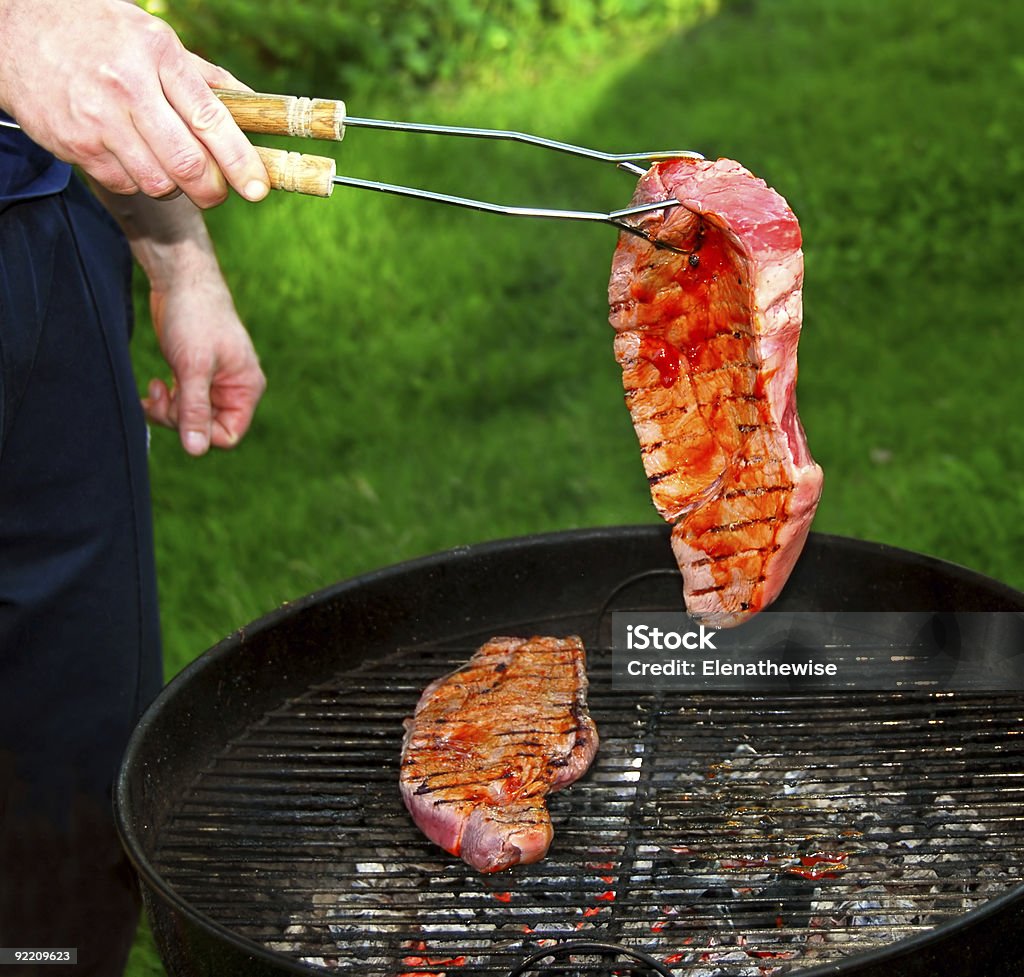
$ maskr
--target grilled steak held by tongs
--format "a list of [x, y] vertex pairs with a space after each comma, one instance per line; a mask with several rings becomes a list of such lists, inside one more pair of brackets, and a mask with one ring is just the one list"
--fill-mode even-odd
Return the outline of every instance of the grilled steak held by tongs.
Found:
[[422, 694], [413, 716], [406, 721], [400, 781], [402, 797], [415, 822], [431, 840], [482, 872], [495, 872], [517, 864], [539, 861], [546, 854], [554, 834], [545, 802], [546, 795], [575, 781], [587, 770], [596, 752], [599, 736], [586, 708], [585, 650], [579, 638], [534, 637], [527, 639], [497, 636], [482, 646], [464, 666], [430, 684]]
[[694, 617], [716, 628], [740, 624], [777, 597], [804, 545], [821, 491], [822, 471], [812, 459], [796, 409], [797, 347], [802, 321], [803, 259], [798, 221], [783, 198], [736, 162], [681, 159], [654, 164], [640, 180], [633, 204], [666, 201], [666, 208], [638, 218], [649, 240], [623, 232], [614, 257], [609, 291], [616, 352], [655, 507], [673, 526], [672, 545], [683, 576], [686, 609]]

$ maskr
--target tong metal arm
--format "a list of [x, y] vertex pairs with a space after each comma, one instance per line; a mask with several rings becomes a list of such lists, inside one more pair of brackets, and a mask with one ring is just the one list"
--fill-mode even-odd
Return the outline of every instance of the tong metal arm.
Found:
[[[700, 153], [689, 151], [651, 152], [612, 154], [516, 131], [392, 121], [348, 116], [344, 101], [230, 90], [214, 89], [243, 132], [341, 141], [348, 126], [424, 134], [512, 141], [608, 163], [639, 176], [647, 171], [640, 163], [673, 158], [703, 159]], [[256, 146], [270, 178], [271, 188], [329, 198], [337, 185], [432, 201], [499, 215], [606, 223], [649, 240], [646, 233], [626, 219], [674, 205], [674, 200], [650, 203], [608, 212], [510, 206], [417, 188], [339, 175], [333, 158]], [[18, 126], [0, 120], [0, 124]]]

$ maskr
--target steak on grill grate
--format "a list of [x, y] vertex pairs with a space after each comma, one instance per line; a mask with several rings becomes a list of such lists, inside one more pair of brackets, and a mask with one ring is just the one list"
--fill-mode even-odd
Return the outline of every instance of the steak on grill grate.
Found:
[[640, 443], [654, 505], [673, 526], [672, 546], [683, 575], [687, 609], [692, 616], [713, 627], [734, 626], [775, 600], [803, 547], [821, 490], [822, 473], [811, 457], [796, 408], [797, 345], [802, 319], [801, 289], [803, 273], [800, 227], [783, 198], [734, 161], [675, 160], [654, 164], [639, 181], [633, 204], [676, 200], [681, 204], [644, 216], [642, 223], [648, 236], [686, 253], [660, 249], [637, 235], [622, 233], [613, 261], [609, 292], [616, 358], [622, 368], [627, 401]]
[[596, 729], [587, 712], [585, 654], [581, 639], [536, 637], [528, 639], [497, 636], [483, 645], [464, 666], [428, 685], [405, 729], [400, 780], [402, 797], [415, 822], [431, 840], [482, 872], [495, 872], [519, 863], [537, 862], [546, 854], [554, 834], [544, 797], [578, 779], [592, 763], [598, 741]]

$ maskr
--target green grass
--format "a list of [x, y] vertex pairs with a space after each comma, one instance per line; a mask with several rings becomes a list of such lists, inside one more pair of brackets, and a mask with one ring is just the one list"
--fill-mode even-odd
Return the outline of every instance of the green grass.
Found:
[[[997, 0], [966, 4], [945, 0], [775, 0], [727, 4], [717, 16], [690, 32], [568, 62], [518, 70], [500, 83], [397, 103], [349, 97], [352, 113], [517, 128], [609, 150], [685, 147], [738, 159], [786, 195], [802, 222], [806, 260], [805, 315], [799, 388], [801, 415], [827, 484], [814, 528], [926, 551], [1024, 587], [1024, 417], [1020, 407], [1021, 273], [1024, 59], [1013, 39], [1024, 35], [1024, 8]], [[328, 202], [281, 195], [255, 208], [235, 200], [209, 216], [222, 262], [262, 357], [270, 385], [249, 437], [236, 452], [197, 461], [186, 458], [168, 432], [155, 432], [152, 466], [168, 674], [172, 674], [219, 638], [283, 602], [362, 571], [461, 543], [579, 526], [655, 521], [611, 350], [604, 291], [616, 233], [608, 227], [520, 221], [341, 189]], [[411, 138], [352, 130], [337, 154], [342, 172], [520, 203], [612, 208], [627, 203], [634, 180], [625, 174], [527, 148]], [[151, 341], [139, 337], [140, 383], [157, 367]], [[132, 977], [155, 973], [142, 942], [133, 961]]]

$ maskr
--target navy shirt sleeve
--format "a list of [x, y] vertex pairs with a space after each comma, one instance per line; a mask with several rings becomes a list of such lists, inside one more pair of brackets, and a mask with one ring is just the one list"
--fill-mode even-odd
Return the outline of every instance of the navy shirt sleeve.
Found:
[[[0, 204], [58, 193], [67, 187], [71, 172], [71, 166], [61, 161], [34, 143], [22, 131], [0, 125]], [[8, 121], [10, 117], [0, 111], [0, 119]]]

